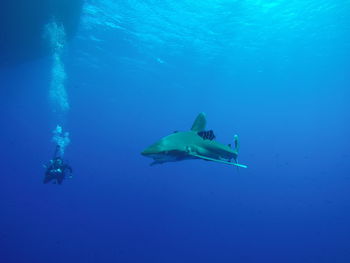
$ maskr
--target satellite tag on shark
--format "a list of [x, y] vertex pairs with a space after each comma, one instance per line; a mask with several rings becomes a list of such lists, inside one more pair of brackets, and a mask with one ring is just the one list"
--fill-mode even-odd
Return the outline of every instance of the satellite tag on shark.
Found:
[[182, 132], [177, 131], [161, 139], [144, 150], [141, 154], [154, 160], [150, 165], [161, 164], [167, 162], [171, 162], [192, 159], [199, 159], [216, 162], [239, 167], [246, 168], [248, 167], [242, 164], [238, 164], [238, 159], [239, 143], [237, 134], [234, 137], [234, 148], [232, 148], [230, 144], [226, 145], [220, 143], [215, 140], [215, 136], [213, 130], [205, 130], [206, 126], [206, 117], [204, 113], [200, 113], [195, 120], [192, 126], [191, 130]]

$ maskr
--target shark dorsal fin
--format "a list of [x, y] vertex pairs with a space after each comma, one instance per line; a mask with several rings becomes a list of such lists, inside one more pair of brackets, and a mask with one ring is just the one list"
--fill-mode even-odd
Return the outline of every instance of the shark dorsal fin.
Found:
[[204, 131], [206, 126], [206, 119], [205, 112], [204, 114], [203, 112], [199, 114], [195, 120], [191, 128], [192, 131], [201, 132], [199, 131]]

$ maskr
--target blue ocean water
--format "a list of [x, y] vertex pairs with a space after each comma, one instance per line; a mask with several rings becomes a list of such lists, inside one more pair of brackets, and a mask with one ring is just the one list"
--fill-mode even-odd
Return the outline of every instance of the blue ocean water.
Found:
[[[1, 147], [0, 222], [0, 263], [78, 262], [172, 262], [313, 263], [350, 263], [350, 165], [349, 142], [350, 24], [347, 17], [350, 11], [349, 0], [275, 0], [227, 0], [139, 1], [88, 0], [84, 3], [79, 29], [74, 39], [65, 43], [58, 60], [48, 56], [20, 64], [0, 68], [0, 143]], [[240, 136], [240, 162], [247, 165], [249, 169], [237, 169], [217, 163], [194, 160], [149, 166], [151, 160], [139, 155], [142, 150], [160, 138], [176, 130], [187, 131], [199, 112], [206, 112], [209, 129], [213, 129], [218, 141], [226, 144], [233, 143], [234, 133]], [[43, 166], [52, 156], [55, 145], [52, 140], [52, 132], [58, 123], [69, 132], [70, 139], [64, 157], [74, 169], [73, 178], [60, 185], [42, 183], [45, 170]], [[70, 107], [60, 113], [52, 102], [50, 90], [54, 86], [64, 88]]]

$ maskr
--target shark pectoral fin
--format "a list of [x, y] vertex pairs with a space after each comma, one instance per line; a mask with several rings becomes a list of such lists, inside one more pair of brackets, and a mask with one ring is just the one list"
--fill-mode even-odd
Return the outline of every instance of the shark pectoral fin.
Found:
[[162, 164], [164, 162], [156, 161], [157, 160], [153, 161], [154, 162], [150, 163], [150, 166], [153, 166], [158, 164]]
[[199, 114], [195, 120], [191, 128], [192, 131], [201, 132], [199, 131], [204, 131], [206, 126], [206, 117], [204, 113], [203, 112]]
[[230, 165], [239, 167], [243, 168], [247, 168], [247, 166], [245, 165], [240, 164], [226, 161], [222, 160], [220, 160], [204, 156], [193, 153], [191, 153], [189, 154], [195, 157], [200, 158], [204, 160], [212, 161], [216, 162]]

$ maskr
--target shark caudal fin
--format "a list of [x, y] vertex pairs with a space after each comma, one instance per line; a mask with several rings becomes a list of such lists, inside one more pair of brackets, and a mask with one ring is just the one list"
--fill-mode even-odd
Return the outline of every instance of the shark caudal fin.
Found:
[[191, 128], [192, 131], [200, 132], [205, 130], [206, 124], [206, 119], [205, 112], [204, 114], [203, 112], [199, 114], [195, 120]]

